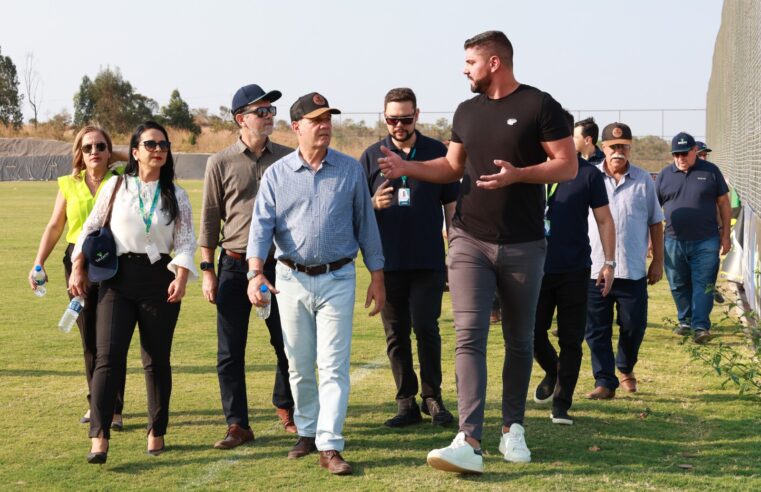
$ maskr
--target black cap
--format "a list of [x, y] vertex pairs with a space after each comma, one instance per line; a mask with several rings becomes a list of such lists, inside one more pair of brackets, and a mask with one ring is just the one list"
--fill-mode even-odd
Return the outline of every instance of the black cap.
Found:
[[261, 100], [265, 100], [271, 102], [278, 100], [282, 95], [280, 91], [275, 90], [266, 92], [257, 84], [250, 84], [237, 90], [232, 100], [231, 112], [234, 114], [249, 105]]
[[93, 282], [100, 282], [111, 278], [116, 274], [118, 267], [118, 260], [115, 241], [110, 227], [103, 227], [98, 230], [88, 235], [83, 244], [82, 252], [88, 264], [87, 268], [89, 280]]
[[291, 107], [290, 112], [291, 121], [297, 121], [303, 118], [315, 118], [326, 112], [333, 114], [339, 114], [342, 112], [335, 108], [330, 108], [327, 100], [320, 94], [316, 92], [312, 92], [297, 99]]
[[696, 141], [697, 149], [697, 153], [704, 152], [712, 152], [712, 149], [709, 148], [705, 142], [700, 141]]
[[672, 153], [683, 152], [687, 152], [694, 148], [696, 145], [695, 139], [689, 134], [685, 132], [681, 132], [672, 138], [671, 151]]
[[632, 133], [630, 127], [623, 123], [615, 122], [606, 126], [603, 130], [601, 139], [603, 144], [609, 145], [622, 144], [632, 144]]

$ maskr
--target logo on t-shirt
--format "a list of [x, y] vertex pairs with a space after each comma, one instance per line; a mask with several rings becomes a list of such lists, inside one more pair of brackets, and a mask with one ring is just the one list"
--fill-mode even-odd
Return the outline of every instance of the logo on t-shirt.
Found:
[[512, 126], [517, 123], [518, 120], [514, 118], [510, 118], [506, 120], [507, 125]]

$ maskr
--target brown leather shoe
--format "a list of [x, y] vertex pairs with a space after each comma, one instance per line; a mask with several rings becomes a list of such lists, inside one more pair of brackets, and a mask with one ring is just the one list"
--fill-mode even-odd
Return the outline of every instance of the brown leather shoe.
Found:
[[321, 467], [328, 469], [330, 473], [337, 475], [348, 475], [352, 474], [352, 467], [344, 460], [339, 452], [335, 450], [328, 450], [326, 451], [320, 451], [319, 463]]
[[280, 420], [286, 432], [291, 433], [297, 433], [297, 428], [293, 419], [293, 409], [276, 408], [276, 413]]
[[301, 458], [316, 451], [315, 438], [311, 437], [300, 436], [297, 442], [291, 449], [288, 453], [288, 459], [296, 459]]
[[254, 434], [251, 428], [245, 429], [235, 423], [229, 426], [226, 436], [224, 439], [215, 443], [213, 448], [220, 449], [232, 449], [246, 443], [254, 440]]
[[595, 390], [585, 396], [589, 399], [598, 400], [604, 400], [613, 399], [615, 396], [615, 389], [612, 390], [608, 388], [603, 386], [595, 387]]
[[633, 393], [637, 391], [637, 380], [633, 372], [631, 373], [625, 373], [621, 373], [620, 383], [621, 387], [625, 389], [628, 392]]

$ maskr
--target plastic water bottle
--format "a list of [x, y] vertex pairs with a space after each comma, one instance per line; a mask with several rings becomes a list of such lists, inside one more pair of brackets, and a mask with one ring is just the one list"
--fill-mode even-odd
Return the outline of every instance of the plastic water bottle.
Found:
[[58, 325], [59, 329], [64, 333], [69, 333], [77, 319], [85, 304], [84, 299], [79, 296], [76, 296], [71, 300]]
[[34, 290], [35, 296], [42, 297], [46, 295], [46, 289], [45, 284], [47, 280], [46, 276], [42, 269], [41, 265], [35, 265], [34, 270], [34, 280], [36, 285], [36, 289]]
[[257, 307], [256, 311], [259, 318], [263, 319], [263, 320], [268, 318], [270, 314], [271, 310], [271, 293], [266, 285], [261, 285], [260, 289], [263, 299], [268, 303], [261, 307]]

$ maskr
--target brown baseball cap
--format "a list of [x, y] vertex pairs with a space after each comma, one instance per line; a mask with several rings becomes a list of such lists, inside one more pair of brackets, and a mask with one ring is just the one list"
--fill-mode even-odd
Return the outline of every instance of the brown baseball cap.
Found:
[[632, 144], [632, 133], [630, 127], [623, 123], [615, 122], [606, 126], [603, 130], [601, 139], [603, 144], [609, 145], [622, 144]]
[[313, 92], [298, 98], [290, 108], [290, 113], [291, 121], [297, 121], [303, 118], [315, 118], [327, 112], [340, 115], [341, 111], [335, 108], [331, 108], [326, 98], [317, 92]]

